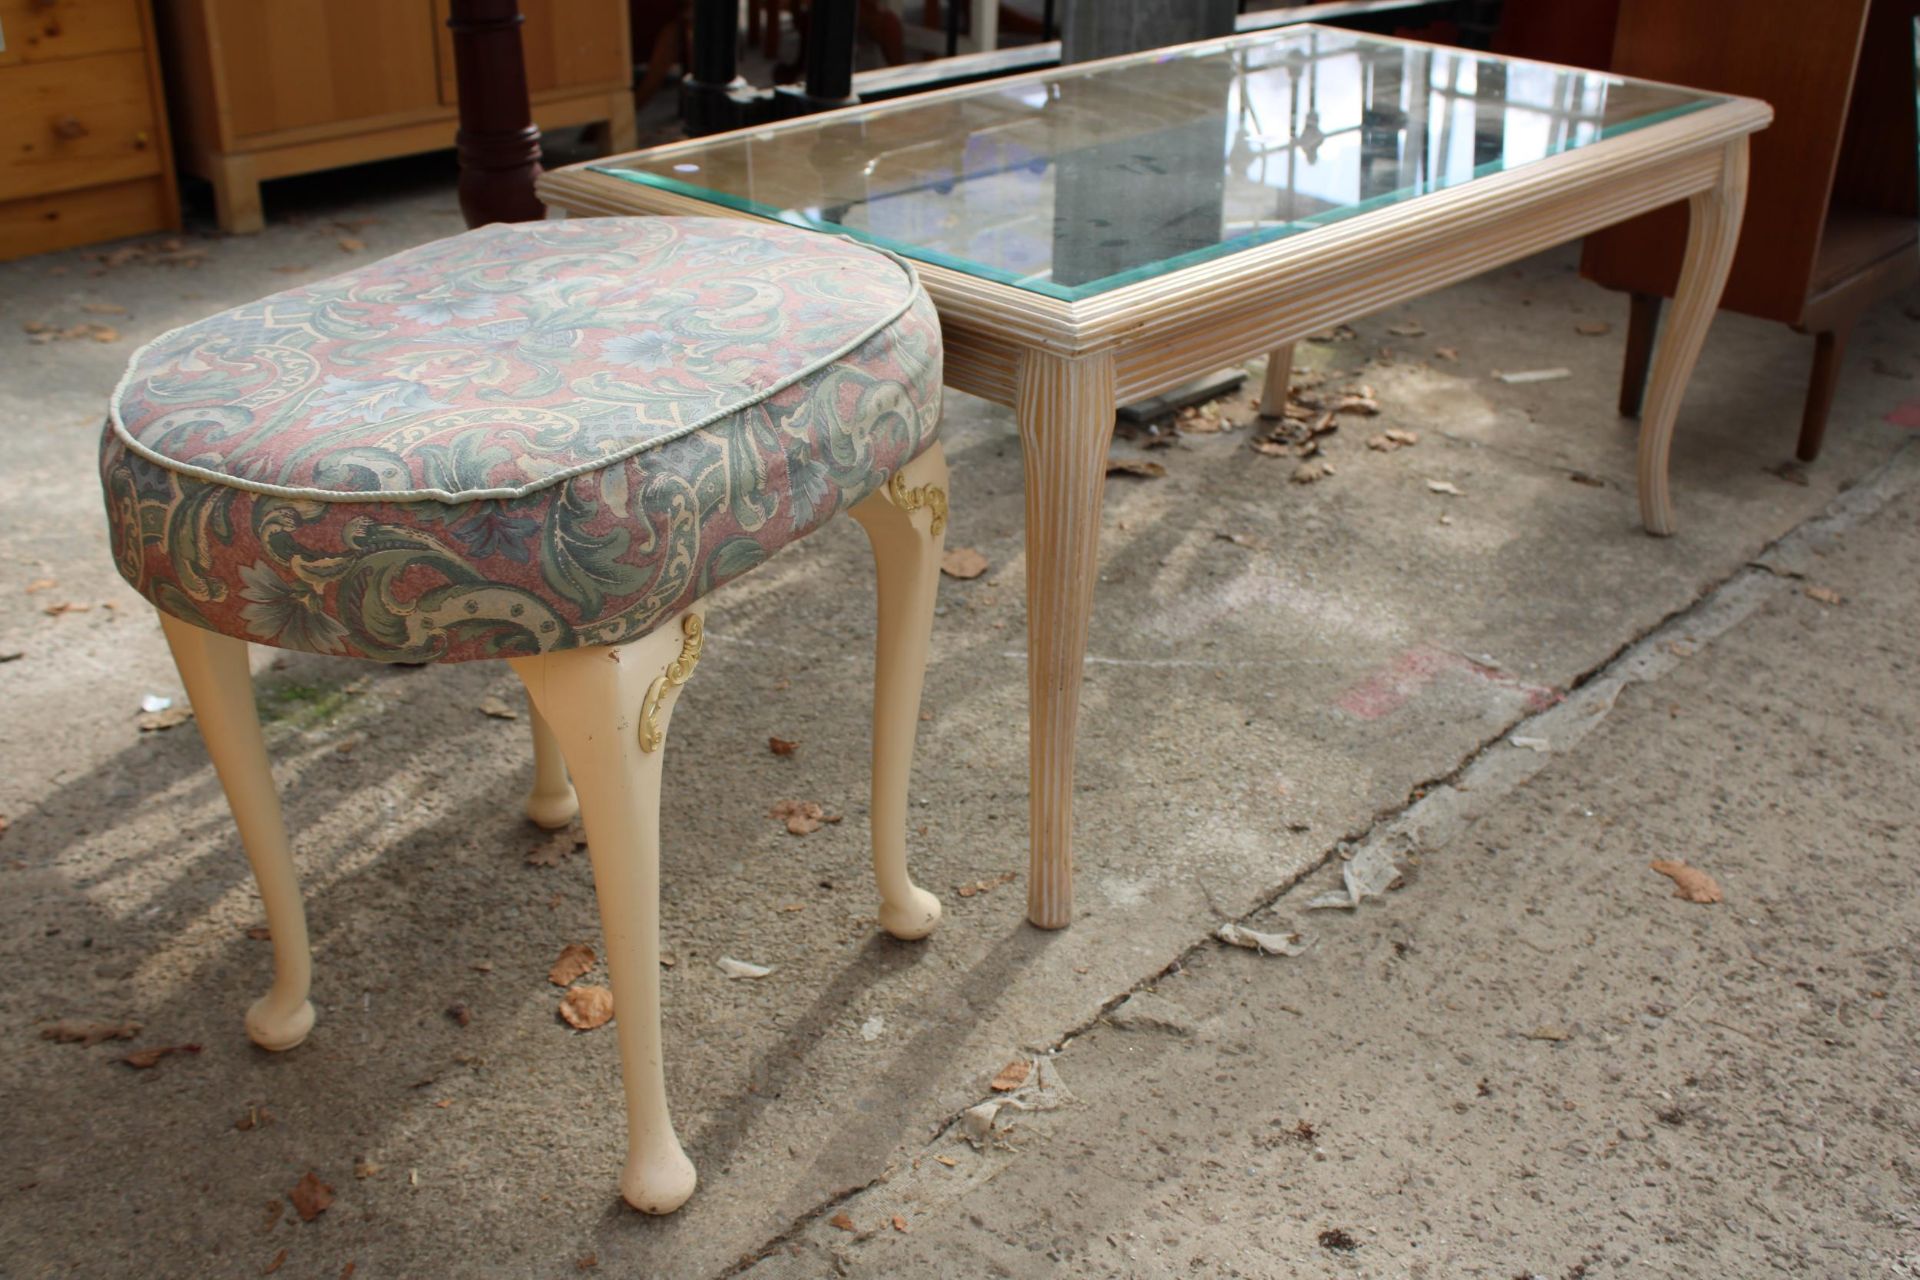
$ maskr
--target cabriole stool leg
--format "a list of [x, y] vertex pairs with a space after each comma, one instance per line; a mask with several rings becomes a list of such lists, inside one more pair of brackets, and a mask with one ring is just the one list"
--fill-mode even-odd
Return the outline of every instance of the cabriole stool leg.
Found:
[[274, 954], [275, 978], [271, 989], [249, 1009], [244, 1023], [251, 1040], [264, 1049], [284, 1052], [305, 1040], [316, 1018], [310, 1000], [311, 960], [306, 922], [284, 822], [256, 710], [245, 641], [206, 630], [162, 613], [160, 620], [210, 758], [223, 787], [263, 902]]
[[562, 751], [554, 733], [537, 706], [530, 706], [530, 724], [534, 761], [534, 783], [524, 803], [525, 816], [537, 825], [550, 830], [566, 826], [580, 810], [577, 795], [568, 777]]
[[876, 650], [870, 819], [874, 869], [882, 902], [879, 921], [892, 936], [909, 941], [927, 936], [940, 920], [941, 906], [933, 894], [913, 884], [908, 874], [905, 839], [909, 782], [947, 518], [948, 471], [940, 445], [936, 444], [897, 472], [886, 487], [863, 500], [850, 512], [867, 532], [876, 561], [878, 624]]
[[673, 1130], [665, 1089], [660, 1021], [658, 818], [664, 736], [680, 684], [689, 676], [701, 650], [701, 616], [691, 610], [637, 641], [617, 648], [590, 647], [510, 660], [563, 752], [578, 792], [601, 913], [627, 1102], [628, 1156], [619, 1187], [628, 1204], [650, 1214], [666, 1214], [678, 1208], [693, 1192], [697, 1177]]

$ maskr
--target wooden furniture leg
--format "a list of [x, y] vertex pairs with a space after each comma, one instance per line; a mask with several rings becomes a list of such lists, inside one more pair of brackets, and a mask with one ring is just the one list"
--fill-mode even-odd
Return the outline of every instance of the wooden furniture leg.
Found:
[[899, 471], [884, 488], [863, 500], [850, 511], [867, 533], [876, 559], [877, 623], [870, 816], [873, 865], [882, 905], [879, 917], [882, 927], [897, 939], [912, 940], [928, 936], [942, 913], [936, 896], [912, 883], [908, 872], [905, 836], [912, 760], [947, 519], [948, 472], [942, 449], [936, 444]]
[[1022, 354], [1017, 376], [1016, 408], [1024, 456], [1030, 719], [1030, 858], [1028, 916], [1032, 924], [1048, 930], [1071, 923], [1073, 786], [1078, 708], [1097, 566], [1106, 459], [1115, 420], [1115, 380], [1110, 351], [1068, 358], [1029, 349]]
[[255, 166], [252, 156], [228, 155], [210, 159], [210, 178], [215, 199], [216, 222], [221, 231], [231, 234], [252, 234], [264, 230], [264, 213], [259, 179], [255, 175]]
[[518, 0], [450, 0], [448, 21], [455, 64], [459, 120], [455, 137], [460, 169], [458, 192], [461, 211], [470, 228], [496, 222], [538, 221], [544, 217], [544, 206], [535, 193], [535, 183], [541, 172], [541, 133], [533, 121], [524, 61]]
[[1258, 412], [1262, 418], [1277, 419], [1283, 417], [1289, 396], [1293, 362], [1294, 344], [1290, 343], [1272, 350], [1268, 358]]
[[566, 826], [580, 810], [577, 795], [568, 777], [561, 747], [551, 728], [538, 708], [531, 706], [529, 716], [534, 758], [534, 782], [524, 804], [524, 811], [528, 819], [541, 827], [551, 830]]
[[1802, 423], [1796, 453], [1799, 460], [1810, 463], [1817, 459], [1822, 445], [1830, 410], [1837, 386], [1849, 335], [1848, 329], [1822, 331], [1816, 334], [1815, 352], [1808, 392], [1804, 403]]
[[1619, 415], [1627, 417], [1640, 416], [1663, 300], [1659, 294], [1636, 292], [1630, 294], [1629, 320], [1618, 405]]
[[599, 903], [616, 1016], [627, 1108], [628, 1154], [619, 1186], [629, 1205], [651, 1214], [671, 1213], [693, 1193], [697, 1176], [673, 1129], [665, 1089], [660, 1021], [658, 815], [664, 737], [679, 690], [700, 656], [702, 615], [691, 610], [630, 644], [616, 648], [595, 646], [509, 660], [563, 750], [577, 786]]
[[1743, 136], [1725, 144], [1720, 180], [1714, 187], [1691, 196], [1687, 246], [1670, 321], [1657, 346], [1651, 373], [1648, 401], [1641, 423], [1638, 472], [1641, 513], [1647, 532], [1660, 536], [1672, 535], [1677, 525], [1668, 485], [1668, 458], [1678, 408], [1718, 303], [1734, 254], [1744, 211], [1748, 172], [1747, 139]]
[[275, 975], [270, 991], [251, 1006], [244, 1021], [248, 1035], [259, 1047], [276, 1052], [292, 1049], [308, 1037], [316, 1016], [310, 1001], [311, 957], [306, 922], [290, 847], [256, 709], [245, 641], [211, 632], [161, 612], [160, 620], [203, 740], [226, 795], [263, 902], [273, 950]]

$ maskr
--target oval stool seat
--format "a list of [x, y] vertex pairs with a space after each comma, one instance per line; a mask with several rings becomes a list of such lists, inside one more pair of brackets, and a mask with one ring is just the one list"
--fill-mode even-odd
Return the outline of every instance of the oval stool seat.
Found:
[[772, 224], [697, 218], [607, 218], [486, 226], [169, 331], [137, 352], [113, 397], [101, 462], [116, 562], [123, 576], [161, 611], [211, 630], [278, 647], [391, 661], [463, 661], [633, 640], [863, 498], [934, 440], [942, 376], [933, 307], [905, 263], [851, 242]]

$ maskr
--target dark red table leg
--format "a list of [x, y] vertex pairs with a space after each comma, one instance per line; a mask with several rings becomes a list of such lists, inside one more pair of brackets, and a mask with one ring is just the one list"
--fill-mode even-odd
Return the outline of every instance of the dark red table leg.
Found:
[[533, 122], [523, 57], [518, 0], [451, 0], [448, 25], [452, 33], [460, 121], [456, 137], [460, 168], [458, 187], [461, 210], [469, 226], [543, 219], [545, 210], [535, 193], [535, 181], [540, 173], [541, 134]]

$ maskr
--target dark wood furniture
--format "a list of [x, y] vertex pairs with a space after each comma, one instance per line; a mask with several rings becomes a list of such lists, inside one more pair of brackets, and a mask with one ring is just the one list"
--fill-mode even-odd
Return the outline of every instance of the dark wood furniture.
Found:
[[[1611, 68], [1619, 73], [1765, 99], [1776, 109], [1773, 126], [1753, 138], [1746, 220], [1720, 306], [1783, 323], [1815, 336], [1815, 354], [1797, 454], [1809, 462], [1817, 457], [1850, 330], [1868, 306], [1920, 278], [1920, 177], [1917, 173], [1913, 18], [1920, 14], [1920, 0], [1825, 0], [1812, 8], [1800, 0], [1743, 0], [1736, 20], [1722, 0], [1621, 0]], [[1688, 234], [1686, 210], [1676, 205], [1588, 237], [1582, 261], [1583, 276], [1633, 296], [1619, 409], [1637, 416], [1662, 298], [1672, 296]]]

